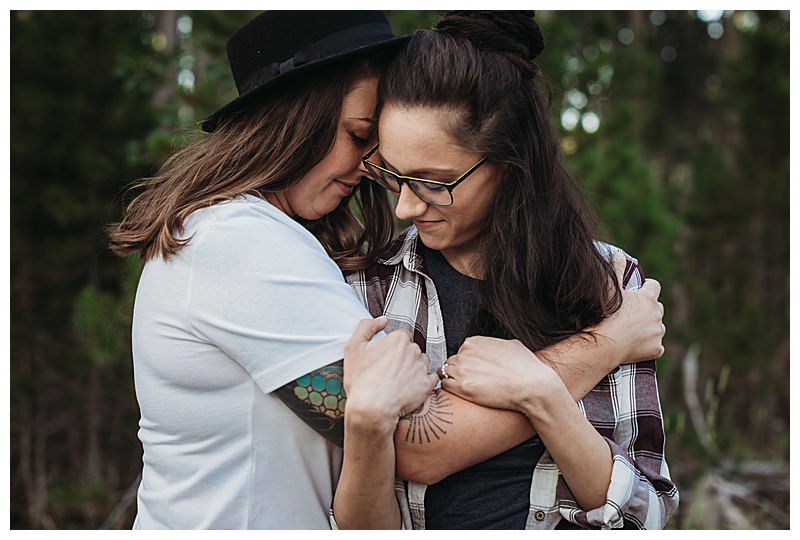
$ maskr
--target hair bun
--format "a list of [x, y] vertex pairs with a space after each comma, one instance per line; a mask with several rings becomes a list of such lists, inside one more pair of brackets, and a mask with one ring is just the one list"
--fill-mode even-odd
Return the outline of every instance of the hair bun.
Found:
[[520, 59], [514, 62], [518, 64], [520, 60], [524, 61], [534, 73], [538, 70], [532, 63], [544, 49], [544, 41], [540, 28], [533, 18], [534, 11], [451, 11], [444, 14], [436, 26], [437, 30], [468, 39], [479, 49], [504, 53], [511, 58], [515, 56]]

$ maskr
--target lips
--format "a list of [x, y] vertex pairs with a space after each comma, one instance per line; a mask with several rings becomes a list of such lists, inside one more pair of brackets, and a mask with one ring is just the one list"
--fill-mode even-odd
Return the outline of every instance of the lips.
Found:
[[354, 189], [358, 184], [358, 182], [352, 183], [348, 183], [338, 180], [333, 180], [339, 188], [342, 193], [346, 196], [350, 195]]
[[441, 220], [432, 221], [420, 220], [412, 220], [412, 222], [418, 230], [427, 230], [432, 228], [436, 226], [442, 222]]

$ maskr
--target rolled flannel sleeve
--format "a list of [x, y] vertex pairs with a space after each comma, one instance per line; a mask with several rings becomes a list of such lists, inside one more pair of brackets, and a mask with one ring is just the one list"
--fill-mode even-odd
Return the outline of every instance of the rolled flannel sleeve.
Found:
[[663, 529], [667, 521], [677, 508], [679, 500], [678, 490], [671, 479], [664, 453], [665, 439], [662, 417], [655, 376], [655, 360], [622, 367], [609, 377], [609, 386], [596, 388], [584, 400], [584, 406], [590, 411], [592, 399], [614, 399], [615, 419], [612, 426], [606, 422], [593, 420], [611, 448], [613, 463], [611, 477], [605, 504], [601, 507], [585, 511], [581, 510], [565, 485], [559, 491], [566, 496], [560, 499], [560, 513], [570, 521], [584, 527], [603, 528]]
[[604, 529], [616, 528], [663, 529], [667, 521], [677, 508], [678, 502], [678, 491], [670, 479], [666, 463], [663, 463], [664, 470], [658, 474], [647, 470], [641, 470], [624, 449], [612, 441], [608, 441], [613, 453], [613, 462], [611, 479], [605, 506], [585, 512], [587, 524]]

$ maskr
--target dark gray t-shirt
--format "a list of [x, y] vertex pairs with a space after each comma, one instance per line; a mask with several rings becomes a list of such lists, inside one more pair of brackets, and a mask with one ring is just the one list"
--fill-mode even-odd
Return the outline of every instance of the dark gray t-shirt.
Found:
[[[545, 447], [537, 436], [503, 453], [452, 475], [436, 484], [428, 486], [425, 496], [425, 517], [427, 529], [524, 529], [529, 507], [529, 494], [533, 470]], [[456, 353], [466, 337], [467, 329], [478, 308], [479, 300], [477, 288], [479, 282], [454, 270], [440, 252], [425, 248], [422, 253], [425, 260], [426, 271], [436, 287], [443, 318], [448, 356]]]

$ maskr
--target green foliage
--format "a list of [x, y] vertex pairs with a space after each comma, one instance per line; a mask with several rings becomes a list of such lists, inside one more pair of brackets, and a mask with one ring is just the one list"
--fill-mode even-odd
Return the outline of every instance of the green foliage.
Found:
[[74, 333], [77, 345], [82, 353], [92, 366], [101, 367], [116, 363], [129, 361], [130, 349], [130, 329], [133, 300], [141, 269], [141, 264], [136, 256], [130, 256], [128, 269], [121, 275], [121, 294], [117, 296], [105, 291], [98, 290], [95, 286], [87, 285], [77, 294], [74, 302], [73, 317]]
[[396, 35], [407, 35], [412, 33], [417, 29], [424, 29], [433, 27], [436, 23], [439, 17], [438, 12], [434, 11], [411, 11], [405, 10], [403, 11], [387, 11], [386, 15], [392, 28]]
[[72, 523], [81, 522], [87, 514], [91, 515], [95, 524], [99, 525], [113, 509], [114, 498], [112, 489], [107, 480], [101, 478], [91, 482], [78, 482], [63, 480], [54, 482], [48, 491], [48, 498], [55, 523]]
[[103, 366], [121, 360], [121, 353], [124, 348], [125, 335], [114, 332], [115, 321], [112, 316], [116, 314], [116, 301], [110, 294], [102, 292], [91, 286], [86, 286], [78, 295], [75, 301], [75, 332], [78, 343], [94, 366]]

